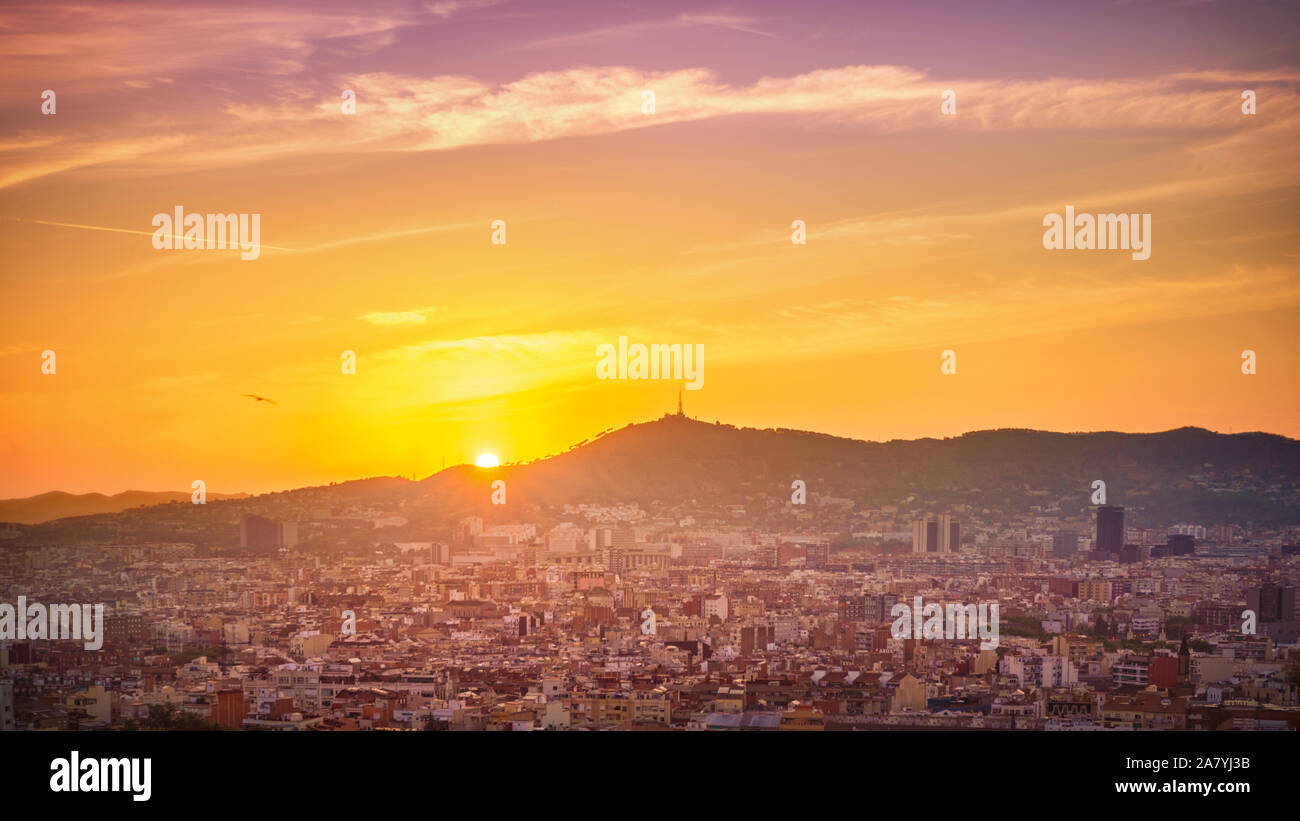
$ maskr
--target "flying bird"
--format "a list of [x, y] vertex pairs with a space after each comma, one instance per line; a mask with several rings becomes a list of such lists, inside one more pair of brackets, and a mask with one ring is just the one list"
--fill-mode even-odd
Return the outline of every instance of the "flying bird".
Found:
[[245, 394], [241, 396], [252, 398], [258, 402], [268, 402], [272, 404], [277, 404], [274, 400], [264, 397], [252, 394]]

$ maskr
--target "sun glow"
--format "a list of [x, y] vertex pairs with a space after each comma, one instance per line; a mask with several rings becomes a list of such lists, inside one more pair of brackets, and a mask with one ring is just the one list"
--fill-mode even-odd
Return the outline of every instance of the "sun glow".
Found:
[[499, 467], [499, 460], [494, 454], [486, 453], [478, 456], [475, 463], [477, 467], [486, 468]]

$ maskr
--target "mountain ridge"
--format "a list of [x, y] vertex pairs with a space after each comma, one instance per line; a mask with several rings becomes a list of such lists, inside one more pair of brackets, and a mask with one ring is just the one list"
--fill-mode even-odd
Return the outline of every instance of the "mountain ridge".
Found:
[[[511, 512], [579, 503], [657, 502], [667, 505], [709, 505], [784, 504], [794, 478], [806, 481], [810, 502], [820, 497], [848, 498], [864, 508], [903, 502], [945, 508], [968, 504], [995, 512], [1032, 508], [1040, 495], [1050, 504], [1085, 507], [1093, 479], [1107, 481], [1112, 503], [1146, 505], [1161, 519], [1201, 514], [1229, 519], [1252, 516], [1270, 521], [1300, 520], [1295, 496], [1300, 477], [1300, 441], [1264, 432], [1220, 433], [1191, 425], [1148, 434], [1112, 431], [1060, 432], [1018, 428], [986, 429], [951, 437], [870, 441], [795, 429], [742, 427], [669, 414], [657, 419], [606, 430], [556, 455], [490, 469], [458, 464], [418, 480], [396, 477], [373, 477], [225, 500], [210, 494], [208, 507], [289, 504], [298, 498], [405, 505], [441, 518], [472, 514], [502, 514], [490, 504], [493, 481], [505, 480]], [[177, 501], [188, 501], [189, 493], [177, 493], [162, 502]], [[1258, 494], [1245, 489], [1252, 483], [1264, 483]], [[0, 522], [7, 520], [4, 500], [0, 502]]]
[[[6, 499], [0, 499], [0, 522], [24, 524], [34, 524], [68, 517], [120, 512], [131, 508], [164, 504], [174, 501], [190, 500], [192, 493], [179, 491], [151, 491], [129, 490], [114, 494], [107, 494], [96, 492], [77, 494], [59, 490], [54, 490], [31, 496]], [[244, 498], [250, 494], [209, 494], [209, 498], [216, 500]]]

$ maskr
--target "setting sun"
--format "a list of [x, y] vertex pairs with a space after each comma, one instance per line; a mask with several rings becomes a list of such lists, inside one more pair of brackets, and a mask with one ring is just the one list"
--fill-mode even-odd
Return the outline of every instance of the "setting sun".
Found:
[[477, 467], [487, 468], [491, 468], [499, 466], [499, 460], [495, 455], [488, 453], [479, 455], [475, 463]]

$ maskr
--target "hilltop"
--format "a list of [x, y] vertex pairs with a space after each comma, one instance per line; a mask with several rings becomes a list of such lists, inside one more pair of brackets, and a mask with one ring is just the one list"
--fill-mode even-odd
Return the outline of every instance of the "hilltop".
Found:
[[[0, 500], [0, 522], [31, 524], [68, 517], [118, 512], [134, 508], [164, 504], [174, 501], [190, 501], [191, 492], [151, 491], [130, 490], [112, 495], [97, 493], [73, 494], [61, 491], [54, 491], [28, 497]], [[247, 494], [208, 494], [212, 500], [242, 498]]]
[[[751, 516], [785, 514], [794, 479], [806, 482], [810, 511], [829, 500], [861, 510], [896, 504], [903, 511], [965, 509], [992, 522], [1005, 521], [1034, 512], [1066, 516], [1085, 514], [1094, 479], [1107, 482], [1108, 502], [1132, 507], [1147, 527], [1183, 521], [1282, 524], [1300, 523], [1300, 441], [1265, 433], [1222, 434], [1190, 427], [1156, 433], [1060, 433], [1014, 429], [978, 431], [951, 438], [869, 442], [798, 430], [742, 428], [669, 415], [649, 423], [628, 424], [545, 460], [486, 469], [463, 464], [418, 481], [395, 477], [381, 477], [230, 500], [209, 499], [207, 506], [191, 506], [187, 493], [168, 504], [35, 526], [26, 533], [39, 538], [88, 535], [188, 539], [214, 532], [227, 540], [244, 511], [296, 519], [305, 510], [398, 510], [413, 523], [408, 539], [467, 515], [546, 519], [567, 504], [636, 502], [645, 507], [706, 509], [743, 504]], [[505, 480], [509, 503], [504, 509], [490, 504], [492, 481]]]

